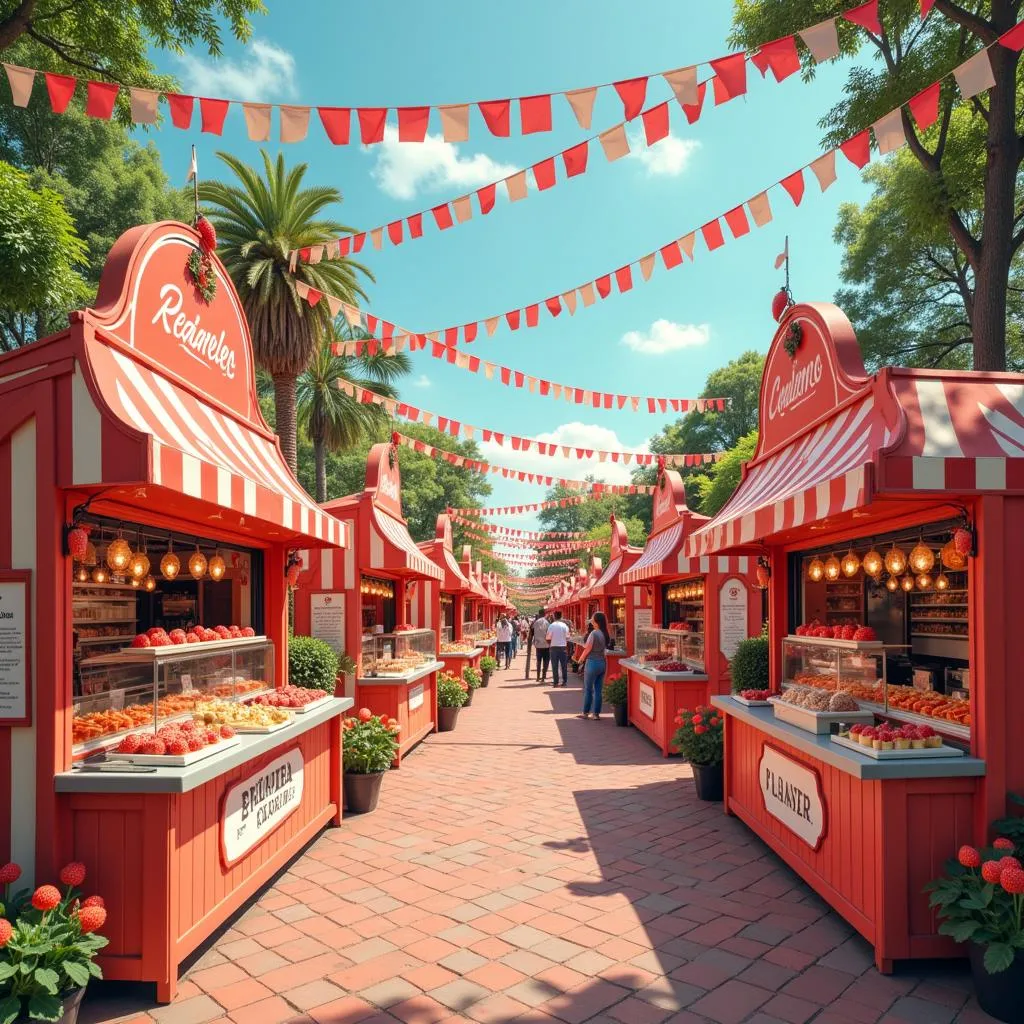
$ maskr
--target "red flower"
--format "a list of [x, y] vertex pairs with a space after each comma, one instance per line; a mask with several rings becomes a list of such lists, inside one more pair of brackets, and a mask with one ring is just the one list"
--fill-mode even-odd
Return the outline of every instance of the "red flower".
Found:
[[104, 899], [98, 895], [93, 895], [84, 899], [81, 904], [82, 908], [97, 907], [105, 907]]
[[100, 906], [93, 906], [87, 907], [83, 906], [79, 911], [78, 918], [82, 933], [87, 933], [94, 932], [101, 928], [106, 921], [107, 913], [104, 907]]
[[373, 717], [372, 712], [366, 708], [361, 708], [358, 712], [358, 717], [359, 721], [365, 723], [370, 721]]
[[721, 721], [719, 717], [715, 716], [710, 719], [710, 725], [714, 727], [719, 726]]
[[79, 862], [71, 862], [62, 869], [59, 876], [62, 884], [71, 887], [80, 887], [86, 878], [86, 870], [85, 865]]
[[5, 885], [12, 884], [20, 878], [22, 872], [20, 866], [13, 862], [9, 862], [0, 867], [0, 885]]
[[694, 714], [691, 718], [691, 723], [695, 726], [701, 725], [703, 720], [701, 714]]
[[965, 867], [972, 868], [976, 868], [980, 866], [981, 862], [981, 858], [978, 850], [973, 847], [968, 845], [963, 845], [958, 852], [958, 859], [960, 864]]
[[1019, 868], [1010, 868], [1003, 871], [1000, 877], [1000, 883], [1005, 891], [1015, 895], [1024, 894], [1024, 871]]
[[31, 902], [34, 908], [44, 913], [52, 910], [60, 904], [61, 900], [61, 895], [58, 889], [51, 885], [45, 885], [36, 889], [31, 899]]
[[13, 927], [9, 921], [3, 918], [0, 918], [0, 948], [3, 948], [9, 941], [13, 934]]
[[1012, 841], [1005, 837], [998, 837], [993, 843], [993, 848], [1000, 850], [1008, 850], [1010, 851], [1014, 850], [1014, 845]]
[[681, 715], [677, 715], [674, 719], [674, 724], [677, 726], [682, 726], [684, 721]]
[[1005, 856], [998, 861], [1000, 868], [1005, 871], [1009, 869], [1016, 870], [1022, 870], [1022, 863], [1016, 858], [1009, 856]]
[[211, 252], [216, 248], [217, 240], [215, 229], [209, 220], [203, 216], [199, 216], [195, 225], [196, 230], [200, 237], [200, 244], [205, 254]]
[[698, 725], [694, 727], [694, 731], [697, 735], [701, 735], [707, 731], [707, 727], [702, 725]]
[[997, 861], [987, 861], [982, 864], [981, 872], [982, 878], [987, 882], [991, 884], [997, 884], [1000, 880], [1002, 869]]

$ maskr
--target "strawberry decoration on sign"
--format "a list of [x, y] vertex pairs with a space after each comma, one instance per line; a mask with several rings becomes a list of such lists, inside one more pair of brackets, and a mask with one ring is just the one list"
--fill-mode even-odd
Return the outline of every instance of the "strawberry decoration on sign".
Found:
[[213, 265], [212, 256], [217, 244], [216, 232], [211, 222], [200, 214], [195, 220], [195, 229], [199, 237], [199, 248], [192, 249], [187, 260], [187, 270], [199, 294], [207, 304], [215, 297], [217, 286], [216, 272]]

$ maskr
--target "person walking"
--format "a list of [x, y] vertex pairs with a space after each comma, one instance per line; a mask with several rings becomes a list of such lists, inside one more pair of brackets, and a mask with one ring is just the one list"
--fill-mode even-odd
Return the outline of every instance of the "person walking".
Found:
[[498, 620], [496, 627], [496, 633], [497, 659], [500, 665], [503, 656], [504, 658], [504, 668], [509, 669], [511, 660], [511, 644], [512, 630], [511, 623], [503, 614]]
[[590, 621], [591, 627], [579, 659], [583, 666], [583, 680], [584, 700], [582, 713], [576, 717], [584, 719], [590, 718], [599, 719], [602, 707], [603, 686], [607, 668], [606, 651], [613, 646], [607, 627], [607, 620], [603, 612], [598, 611], [593, 613]]
[[[553, 612], [554, 620], [549, 624], [546, 636], [549, 647], [549, 653], [554, 687], [567, 686], [568, 670], [568, 638], [571, 632], [568, 626], [562, 619], [562, 614], [560, 610]], [[559, 666], [561, 670], [562, 683], [559, 683]]]
[[533, 644], [536, 655], [536, 678], [538, 683], [546, 683], [546, 677], [550, 663], [550, 651], [547, 636], [550, 621], [545, 617], [544, 610], [540, 608], [530, 627], [532, 632]]

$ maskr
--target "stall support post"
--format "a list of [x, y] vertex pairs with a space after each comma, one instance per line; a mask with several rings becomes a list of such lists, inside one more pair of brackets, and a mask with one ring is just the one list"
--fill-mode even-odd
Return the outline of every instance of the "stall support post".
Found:
[[407, 583], [404, 577], [399, 577], [395, 583], [395, 601], [396, 621], [395, 626], [408, 623], [407, 604]]
[[460, 594], [453, 595], [452, 614], [452, 638], [454, 642], [461, 642], [463, 638], [463, 611], [464, 597]]
[[342, 820], [343, 796], [343, 741], [344, 731], [342, 725], [344, 716], [338, 715], [328, 721], [330, 740], [330, 778], [329, 783], [330, 799], [335, 808], [335, 812], [330, 822], [332, 826], [339, 826]]
[[788, 631], [787, 615], [788, 585], [788, 576], [785, 568], [787, 563], [785, 550], [781, 548], [770, 548], [769, 553], [770, 563], [777, 568], [769, 579], [768, 602], [769, 673], [769, 687], [775, 691], [781, 688], [783, 668], [781, 657], [781, 641]]
[[289, 589], [283, 574], [288, 552], [282, 545], [274, 545], [265, 550], [264, 586], [265, 590], [265, 633], [274, 642], [274, 674], [275, 686], [281, 687], [288, 684], [288, 599]]

